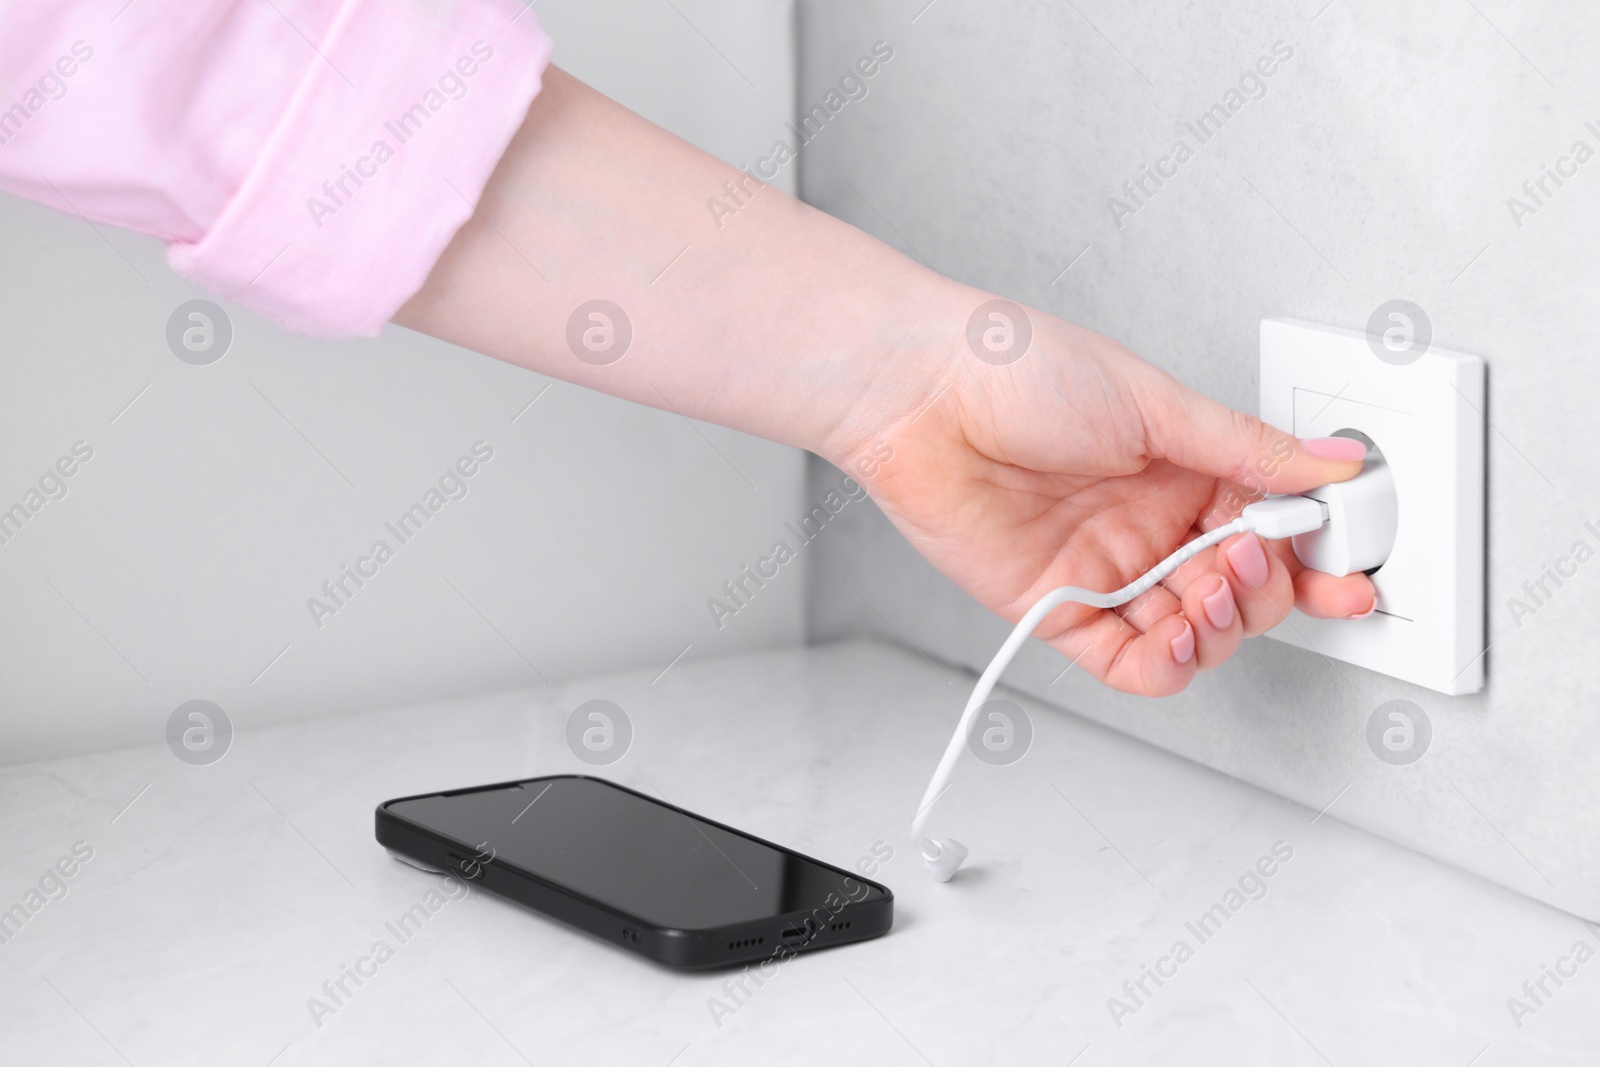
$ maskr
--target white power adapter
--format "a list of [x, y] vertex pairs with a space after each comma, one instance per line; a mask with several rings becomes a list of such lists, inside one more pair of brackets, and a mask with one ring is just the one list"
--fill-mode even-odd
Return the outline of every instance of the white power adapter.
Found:
[[1377, 568], [1387, 560], [1394, 544], [1398, 527], [1398, 503], [1392, 471], [1377, 449], [1370, 449], [1362, 471], [1349, 481], [1327, 484], [1305, 493], [1305, 497], [1324, 503], [1327, 513], [1327, 523], [1317, 529], [1295, 535], [1291, 543], [1296, 556], [1306, 567], [1340, 577]]

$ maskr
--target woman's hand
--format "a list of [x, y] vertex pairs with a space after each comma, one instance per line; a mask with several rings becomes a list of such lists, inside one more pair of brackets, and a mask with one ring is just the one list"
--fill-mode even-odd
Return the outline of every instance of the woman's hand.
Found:
[[[935, 274], [850, 226], [785, 196], [644, 121], [554, 67], [466, 225], [396, 321], [491, 355], [600, 390], [817, 451], [858, 476], [887, 445], [894, 457], [862, 482], [918, 550], [986, 607], [1015, 622], [1041, 593], [1067, 583], [1107, 591], [1128, 583], [1199, 531], [1230, 520], [1252, 493], [1298, 491], [1357, 473], [1351, 445], [1293, 441], [1188, 390], [1113, 342], [1046, 315], [1009, 306], [1018, 323], [978, 317], [977, 340], [968, 341], [969, 315], [994, 299]], [[1287, 547], [1246, 535], [1204, 552], [1164, 584], [1115, 613], [1066, 605], [1046, 619], [1039, 634], [1100, 679], [1123, 690], [1154, 695], [1171, 693], [1282, 618], [1293, 602], [1311, 614], [1349, 616], [1372, 610], [1374, 589], [1363, 575], [1337, 579], [1301, 570]], [[598, 297], [623, 316], [632, 344], [595, 361], [574, 348], [574, 321]], [[1012, 363], [983, 348], [984, 330], [1018, 325], [1025, 314], [1032, 338]]]
[[[860, 471], [873, 497], [917, 550], [987, 608], [1014, 623], [1047, 591], [1068, 584], [1106, 592], [1128, 584], [1193, 536], [1234, 519], [1244, 505], [1268, 492], [1293, 493], [1354, 476], [1361, 468], [1362, 444], [1344, 439], [1300, 441], [1194, 393], [1113, 341], [1037, 311], [989, 306], [990, 296], [966, 292], [974, 309], [985, 304], [973, 342], [961, 331], [939, 369], [919, 389], [895, 389], [906, 397], [884, 427], [861, 437], [835, 458], [846, 471]], [[1293, 605], [1316, 617], [1361, 617], [1376, 606], [1373, 585], [1362, 573], [1339, 578], [1301, 568], [1288, 543], [1245, 533], [1206, 550], [1149, 592], [1115, 611], [1065, 604], [1047, 617], [1035, 633], [1097, 678], [1119, 690], [1153, 696], [1177, 693], [1198, 671], [1216, 667], [1243, 641], [1278, 624]], [[977, 355], [983, 333], [992, 327], [1002, 341], [1032, 332], [1028, 348], [1013, 362], [989, 362]]]

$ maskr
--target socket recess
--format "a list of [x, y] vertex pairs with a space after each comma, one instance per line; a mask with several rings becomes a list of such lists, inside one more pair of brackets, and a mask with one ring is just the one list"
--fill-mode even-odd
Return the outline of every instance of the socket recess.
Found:
[[1317, 620], [1295, 610], [1267, 636], [1450, 695], [1477, 692], [1484, 681], [1485, 625], [1484, 615], [1485, 369], [1482, 359], [1432, 347], [1399, 363], [1377, 355], [1367, 333], [1279, 317], [1261, 322], [1260, 389], [1262, 420], [1299, 438], [1363, 435], [1378, 448], [1393, 471], [1399, 520], [1390, 557], [1369, 575], [1377, 589], [1377, 612], [1362, 620]]

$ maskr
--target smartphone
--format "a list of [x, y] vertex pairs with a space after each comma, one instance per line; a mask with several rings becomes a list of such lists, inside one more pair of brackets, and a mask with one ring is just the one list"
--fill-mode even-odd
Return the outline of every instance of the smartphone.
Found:
[[675, 969], [699, 969], [786, 958], [796, 953], [874, 938], [890, 931], [894, 897], [884, 885], [612, 782], [588, 775], [554, 775], [385, 801], [376, 808], [376, 838], [398, 858], [426, 868], [454, 873], [470, 883]]

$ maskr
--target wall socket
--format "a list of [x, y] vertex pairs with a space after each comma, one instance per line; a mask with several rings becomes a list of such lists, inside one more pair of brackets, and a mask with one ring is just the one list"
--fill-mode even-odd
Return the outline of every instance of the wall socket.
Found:
[[1267, 636], [1453, 696], [1480, 690], [1485, 674], [1485, 458], [1485, 365], [1480, 358], [1432, 348], [1408, 335], [1390, 343], [1365, 333], [1290, 319], [1269, 319], [1261, 323], [1260, 378], [1261, 418], [1300, 439], [1358, 434], [1370, 440], [1393, 470], [1399, 516], [1393, 548], [1387, 560], [1370, 575], [1378, 593], [1376, 614], [1361, 620], [1315, 620], [1295, 610]]

